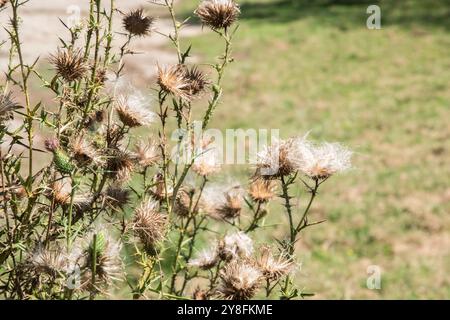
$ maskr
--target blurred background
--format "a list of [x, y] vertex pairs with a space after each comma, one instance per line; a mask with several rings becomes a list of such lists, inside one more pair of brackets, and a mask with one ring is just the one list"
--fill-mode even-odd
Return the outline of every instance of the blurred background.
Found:
[[[313, 298], [359, 299], [450, 298], [450, 0], [241, 0], [240, 28], [234, 41], [234, 62], [228, 70], [224, 82], [224, 98], [211, 125], [215, 128], [278, 128], [283, 138], [309, 132], [312, 139], [343, 142], [355, 151], [354, 168], [350, 173], [332, 178], [324, 184], [311, 212], [313, 219], [327, 219], [326, 223], [307, 229], [298, 243], [298, 256], [301, 266], [296, 277], [300, 288], [316, 294]], [[60, 37], [69, 37], [57, 18], [64, 20], [72, 13], [67, 9], [72, 5], [80, 6], [82, 18], [86, 14], [88, 1], [64, 0], [31, 0], [24, 11], [23, 26], [26, 60], [32, 62], [38, 55], [42, 58], [39, 67], [44, 74], [52, 75], [47, 59], [49, 53], [54, 53]], [[154, 84], [155, 62], [168, 63], [174, 61], [173, 51], [165, 38], [155, 34], [132, 44], [140, 54], [127, 57], [126, 69], [134, 84], [142, 89], [147, 89]], [[215, 34], [201, 27], [197, 18], [192, 18], [184, 31], [183, 47], [193, 44], [191, 62], [212, 62], [223, 49]], [[143, 6], [149, 15], [158, 16], [157, 28], [164, 33], [169, 29], [168, 15], [158, 7], [141, 0], [117, 1], [122, 10]], [[366, 7], [376, 3], [381, 9], [381, 30], [368, 30]], [[368, 266], [377, 266], [381, 271], [381, 290], [367, 289]], [[199, 0], [178, 0], [178, 14], [186, 18], [197, 6]], [[275, 203], [270, 210], [269, 220], [280, 223], [286, 217], [283, 208]], [[223, 177], [230, 173], [245, 182], [250, 171], [247, 167], [228, 168]], [[37, 83], [33, 88], [36, 100], [42, 98], [48, 104], [52, 103]], [[280, 224], [267, 238], [280, 237], [286, 230]], [[2, 47], [0, 54], [0, 65], [4, 71], [7, 55]], [[7, 13], [1, 12], [1, 23], [7, 23]], [[2, 29], [0, 39], [7, 39]]]

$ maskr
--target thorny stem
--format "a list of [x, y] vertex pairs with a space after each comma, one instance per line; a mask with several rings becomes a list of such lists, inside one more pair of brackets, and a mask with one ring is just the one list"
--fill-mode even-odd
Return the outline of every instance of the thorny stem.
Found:
[[26, 116], [27, 124], [26, 128], [28, 137], [28, 152], [29, 156], [28, 163], [28, 167], [29, 175], [27, 180], [28, 192], [31, 192], [32, 183], [33, 167], [33, 135], [32, 130], [33, 120], [33, 116], [30, 104], [30, 100], [28, 88], [28, 78], [29, 72], [26, 74], [22, 51], [21, 42], [19, 35], [19, 26], [18, 7], [23, 4], [18, 1], [11, 1], [12, 8], [13, 12], [13, 17], [11, 21], [12, 26], [14, 33], [13, 37], [13, 41], [17, 50], [19, 60], [22, 79], [22, 88], [25, 98]]
[[215, 109], [222, 94], [222, 90], [221, 86], [222, 80], [224, 74], [224, 70], [228, 63], [232, 61], [230, 58], [231, 51], [231, 47], [232, 43], [231, 44], [232, 35], [229, 35], [228, 30], [226, 29], [223, 31], [225, 32], [215, 31], [217, 33], [224, 39], [225, 43], [225, 48], [221, 63], [216, 64], [215, 68], [217, 72], [217, 80], [213, 88], [214, 92], [212, 100], [210, 101], [206, 112], [204, 116], [203, 121], [202, 128], [206, 129], [212, 115]]

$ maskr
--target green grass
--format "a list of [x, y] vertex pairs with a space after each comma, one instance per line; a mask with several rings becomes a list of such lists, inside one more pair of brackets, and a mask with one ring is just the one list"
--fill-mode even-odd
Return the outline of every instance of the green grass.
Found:
[[[310, 136], [318, 140], [341, 141], [355, 150], [355, 169], [348, 174], [333, 178], [325, 184], [312, 211], [313, 218], [327, 218], [328, 222], [307, 230], [299, 244], [298, 257], [303, 265], [297, 277], [300, 286], [322, 298], [448, 298], [450, 294], [449, 215], [450, 191], [449, 146], [450, 54], [450, 7], [447, 1], [378, 1], [382, 11], [382, 30], [367, 30], [366, 24], [368, 1], [242, 1], [242, 17], [234, 48], [235, 63], [228, 69], [224, 83], [225, 96], [210, 127], [217, 128], [280, 128], [283, 138], [311, 131]], [[222, 49], [216, 36], [205, 28], [202, 35], [185, 41], [194, 43], [192, 54], [212, 62]], [[373, 264], [382, 268], [382, 290], [367, 290], [366, 285], [366, 267]], [[275, 205], [270, 213], [273, 222], [286, 218], [281, 206]], [[196, 1], [183, 1], [182, 6], [185, 13], [195, 8]], [[274, 231], [273, 236], [281, 235], [286, 229], [281, 226]], [[234, 168], [235, 173], [245, 172], [244, 168]]]

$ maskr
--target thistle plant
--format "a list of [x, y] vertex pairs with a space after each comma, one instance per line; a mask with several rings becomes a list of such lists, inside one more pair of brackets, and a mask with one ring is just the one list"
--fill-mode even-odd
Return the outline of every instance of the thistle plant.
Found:
[[[201, 120], [203, 129], [208, 127], [223, 94], [222, 86], [228, 65], [233, 62], [232, 51], [233, 38], [238, 29], [239, 5], [233, 0], [202, 0], [193, 13], [205, 28], [216, 34], [224, 49], [215, 62], [197, 65], [189, 59], [196, 49], [186, 45], [179, 36], [190, 20], [179, 21], [174, 0], [152, 1], [153, 5], [166, 8], [173, 30], [168, 34], [158, 31], [158, 21], [141, 7], [124, 13], [114, 0], [90, 0], [88, 20], [74, 27], [66, 26], [69, 36], [41, 62], [51, 64], [52, 76], [48, 78], [39, 72], [38, 61], [24, 61], [20, 14], [27, 2], [10, 0], [1, 2], [1, 10], [10, 16], [10, 22], [6, 27], [9, 39], [0, 45], [9, 47], [9, 62], [0, 90], [0, 172], [1, 176], [0, 261], [0, 294], [7, 299], [86, 299], [107, 298], [116, 287], [128, 292], [123, 298], [144, 299], [250, 299], [256, 297], [290, 299], [307, 296], [297, 286], [294, 275], [298, 265], [295, 246], [305, 228], [324, 222], [310, 219], [310, 210], [322, 184], [331, 177], [350, 168], [351, 151], [336, 143], [315, 144], [303, 136], [273, 142], [259, 153], [254, 172], [246, 184], [225, 185], [216, 175], [222, 169], [212, 139], [195, 137], [194, 120]], [[155, 64], [156, 75], [150, 90], [121, 86], [125, 70], [125, 57], [133, 53], [133, 40], [151, 38], [156, 32], [165, 37], [172, 45], [177, 61], [172, 65]], [[279, 221], [283, 212], [270, 213], [271, 203], [280, 201], [285, 208], [284, 236], [269, 243], [258, 243], [259, 233], [273, 231], [266, 221], [267, 217], [276, 214]], [[292, 189], [295, 185], [300, 186], [309, 197], [301, 214], [294, 210]], [[29, 89], [31, 80], [38, 81], [53, 98], [48, 104], [38, 100]], [[184, 162], [171, 150], [188, 150], [189, 158]], [[37, 132], [46, 137], [43, 147], [35, 143]], [[170, 132], [174, 128], [179, 134], [177, 141], [170, 141]], [[193, 108], [203, 113], [201, 119], [195, 119]], [[122, 33], [112, 32], [115, 24], [122, 26]], [[12, 119], [20, 123], [19, 127], [10, 126]]]

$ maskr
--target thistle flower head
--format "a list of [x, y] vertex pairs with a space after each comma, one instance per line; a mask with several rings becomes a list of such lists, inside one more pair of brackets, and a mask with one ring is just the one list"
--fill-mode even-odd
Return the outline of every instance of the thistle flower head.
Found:
[[217, 147], [211, 141], [207, 142], [202, 141], [201, 145], [197, 147], [192, 150], [193, 154], [193, 163], [191, 167], [192, 171], [201, 176], [207, 176], [219, 172], [221, 168], [220, 161], [219, 151]]
[[218, 247], [216, 243], [210, 248], [206, 249], [205, 249], [199, 252], [199, 253], [196, 258], [189, 261], [189, 265], [192, 267], [197, 267], [201, 269], [206, 270], [210, 269], [216, 265], [219, 260], [218, 251]]
[[12, 95], [10, 91], [9, 93], [5, 94], [0, 93], [0, 124], [1, 122], [13, 119], [13, 111], [21, 107], [12, 99]]
[[148, 16], [144, 15], [144, 11], [141, 7], [140, 9], [133, 10], [126, 14], [123, 19], [123, 26], [131, 35], [138, 36], [145, 36], [150, 34], [155, 18]]
[[295, 170], [294, 166], [290, 158], [290, 154], [292, 151], [292, 140], [290, 139], [286, 141], [281, 140], [273, 142], [270, 146], [268, 146], [262, 151], [257, 155], [257, 175], [265, 179], [272, 179], [288, 175], [294, 172]]
[[232, 188], [228, 190], [223, 194], [224, 198], [222, 202], [217, 205], [216, 210], [217, 215], [222, 219], [227, 219], [225, 220], [234, 219], [239, 217], [241, 212], [243, 199], [242, 191], [239, 186]]
[[189, 92], [189, 96], [193, 98], [197, 97], [201, 97], [201, 96], [204, 92], [206, 88], [210, 83], [207, 77], [201, 70], [194, 66], [194, 67], [190, 68], [186, 68], [184, 72], [184, 76], [188, 83], [188, 85], [187, 89]]
[[343, 172], [351, 168], [351, 163], [352, 151], [338, 143], [328, 143], [326, 142], [318, 144], [309, 141], [304, 138], [298, 138], [294, 140], [292, 151], [289, 157], [290, 158], [290, 162], [294, 164], [295, 168], [311, 178], [317, 180], [325, 179], [337, 173]]
[[107, 160], [107, 164], [106, 168], [109, 173], [109, 175], [113, 178], [118, 182], [124, 182], [130, 179], [132, 172], [134, 168], [134, 159], [131, 153], [126, 150], [117, 149], [113, 149], [108, 152], [110, 153]]
[[267, 180], [257, 177], [251, 181], [248, 192], [251, 197], [255, 202], [260, 203], [264, 203], [272, 199], [275, 195], [275, 190], [276, 186], [274, 180]]
[[173, 210], [178, 216], [183, 217], [187, 217], [194, 209], [198, 209], [199, 208], [194, 208], [195, 206], [195, 201], [193, 200], [193, 196], [195, 192], [195, 190], [196, 189], [184, 186], [182, 187], [181, 187], [177, 194], [174, 204]]
[[71, 139], [69, 146], [72, 152], [73, 157], [76, 162], [81, 166], [87, 165], [93, 163], [97, 165], [102, 165], [104, 162], [100, 154], [96, 148], [90, 143], [86, 140], [83, 134], [81, 134]]
[[184, 65], [179, 64], [163, 68], [158, 65], [158, 77], [157, 82], [161, 89], [165, 92], [188, 101], [190, 101], [201, 96], [209, 84], [209, 81], [204, 73], [194, 66], [194, 67], [189, 68]]
[[135, 149], [135, 154], [138, 164], [143, 168], [155, 165], [161, 158], [161, 154], [160, 149], [158, 144], [152, 141], [146, 143], [143, 141], [139, 141]]
[[58, 140], [59, 139], [53, 138], [47, 138], [49, 139], [45, 139], [44, 144], [45, 147], [48, 151], [53, 152], [60, 148], [60, 144]]
[[256, 258], [255, 263], [256, 266], [261, 272], [264, 277], [265, 278], [270, 281], [275, 281], [279, 279], [283, 276], [291, 272], [294, 267], [294, 263], [292, 259], [287, 259], [284, 254], [279, 254], [276, 258], [273, 254], [269, 246], [264, 246], [259, 249], [259, 256]]
[[124, 95], [119, 96], [116, 102], [116, 110], [118, 114], [120, 121], [127, 126], [132, 127], [146, 126], [152, 123], [155, 119], [155, 113], [151, 111], [146, 107], [147, 101], [142, 95], [138, 94], [124, 96]]
[[110, 185], [107, 189], [105, 193], [105, 200], [106, 204], [115, 209], [122, 209], [129, 203], [130, 199], [130, 194], [129, 190], [114, 185]]
[[154, 247], [156, 243], [163, 239], [166, 233], [167, 225], [167, 216], [163, 214], [159, 211], [159, 206], [157, 202], [151, 199], [145, 202], [144, 202], [136, 209], [133, 221], [133, 229], [139, 237], [142, 243], [148, 248]]
[[87, 73], [88, 67], [82, 53], [81, 49], [67, 49], [69, 50], [58, 49], [57, 53], [50, 56], [50, 63], [54, 65], [58, 75], [66, 81], [69, 82], [80, 80]]
[[253, 252], [253, 241], [248, 235], [241, 231], [235, 233], [227, 235], [219, 244], [219, 255], [222, 260], [228, 261], [237, 258], [247, 258], [251, 256]]
[[158, 71], [158, 77], [157, 82], [161, 89], [165, 92], [181, 98], [188, 101], [192, 98], [189, 92], [189, 82], [186, 76], [185, 71], [185, 67], [181, 65], [175, 65], [168, 67], [163, 68], [158, 65], [157, 67]]
[[195, 11], [194, 13], [199, 17], [203, 24], [207, 25], [213, 29], [226, 29], [230, 27], [238, 18], [240, 11], [238, 4], [233, 0], [203, 0]]
[[50, 191], [51, 191], [49, 195], [52, 197], [54, 203], [58, 205], [65, 205], [69, 203], [70, 201], [70, 191], [68, 188], [68, 184], [66, 184], [62, 183], [58, 181], [53, 183], [52, 183], [50, 187]]
[[233, 260], [224, 267], [220, 272], [221, 283], [218, 289], [219, 296], [224, 299], [231, 300], [247, 300], [252, 298], [256, 293], [260, 285], [262, 275], [258, 269], [245, 261]]
[[38, 247], [29, 259], [28, 263], [30, 268], [37, 274], [44, 273], [49, 275], [54, 276], [64, 271], [68, 263], [68, 259], [59, 248], [55, 249], [47, 249], [43, 247]]

